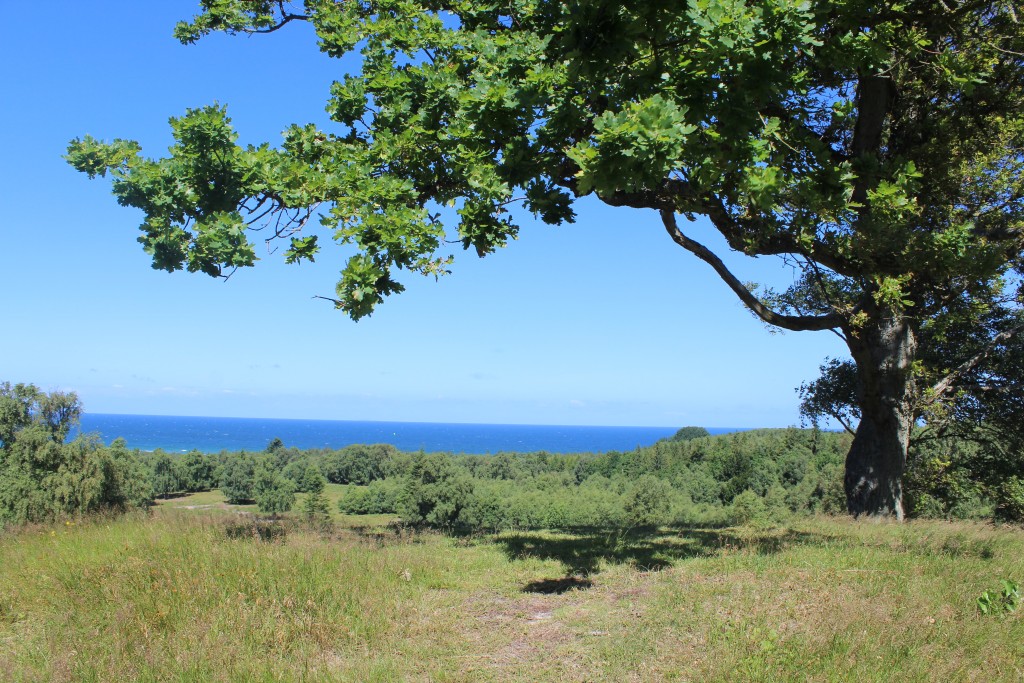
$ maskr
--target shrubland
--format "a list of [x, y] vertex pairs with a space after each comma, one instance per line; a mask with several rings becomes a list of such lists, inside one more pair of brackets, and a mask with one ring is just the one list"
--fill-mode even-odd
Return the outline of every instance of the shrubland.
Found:
[[[301, 496], [303, 516], [324, 519], [326, 500], [309, 502], [326, 483], [344, 486], [337, 510], [345, 514], [395, 514], [407, 525], [469, 530], [623, 528], [740, 522], [759, 524], [779, 523], [792, 515], [844, 512], [843, 463], [851, 442], [850, 434], [798, 428], [754, 430], [711, 436], [702, 428], [684, 427], [673, 437], [633, 451], [571, 454], [502, 452], [492, 455], [403, 452], [387, 444], [352, 445], [339, 449], [294, 449], [275, 439], [261, 452], [182, 453], [141, 452], [116, 439], [108, 448], [89, 434], [66, 440], [82, 409], [75, 394], [45, 393], [33, 386], [4, 384], [0, 388], [0, 523], [46, 522], [101, 511], [122, 511], [148, 507], [154, 499], [219, 489], [228, 505], [255, 504], [261, 513], [277, 516], [291, 511]], [[1020, 455], [1014, 444], [985, 434], [939, 438], [925, 429], [912, 444], [905, 486], [910, 516], [1013, 521], [1024, 520], [1024, 485], [1020, 477]]]

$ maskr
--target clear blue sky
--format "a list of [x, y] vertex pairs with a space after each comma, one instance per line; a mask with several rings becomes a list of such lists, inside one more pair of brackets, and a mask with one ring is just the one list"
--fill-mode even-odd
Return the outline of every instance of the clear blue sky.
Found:
[[[405, 275], [406, 292], [387, 301], [372, 317], [355, 324], [313, 295], [332, 295], [342, 261], [324, 256], [315, 264], [285, 266], [275, 254], [224, 282], [201, 275], [155, 271], [135, 240], [141, 214], [118, 206], [105, 180], [90, 181], [60, 159], [70, 138], [83, 135], [137, 139], [147, 155], [160, 156], [171, 142], [166, 118], [215, 101], [226, 103], [243, 142], [280, 141], [280, 133], [290, 122], [329, 124], [323, 111], [330, 82], [343, 74], [347, 64], [319, 55], [306, 25], [256, 38], [213, 36], [191, 47], [180, 46], [171, 36], [174, 23], [195, 13], [191, 0], [57, 1], [47, 4], [4, 2], [0, 54], [4, 65], [0, 104], [0, 183], [7, 197], [0, 253], [0, 281], [4, 292], [0, 330], [0, 379], [78, 391], [88, 412], [451, 422], [734, 427], [781, 426], [799, 423], [795, 386], [814, 377], [823, 357], [845, 355], [841, 341], [829, 332], [772, 334], [746, 311], [709, 268], [671, 243], [653, 212], [609, 208], [585, 200], [577, 224], [555, 228], [526, 220], [519, 240], [486, 260], [458, 251], [453, 274], [439, 282]], [[779, 285], [790, 275], [778, 260], [727, 258], [741, 279]], [[703, 223], [693, 233], [722, 252], [724, 247]]]

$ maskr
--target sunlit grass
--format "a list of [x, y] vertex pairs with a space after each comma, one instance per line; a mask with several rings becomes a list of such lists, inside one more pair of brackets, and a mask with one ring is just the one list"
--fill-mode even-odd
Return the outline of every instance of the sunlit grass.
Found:
[[244, 532], [251, 520], [222, 507], [215, 492], [160, 504], [153, 515], [27, 529], [0, 536], [0, 672], [11, 681], [217, 680], [354, 681], [703, 681], [707, 680], [1016, 681], [1024, 678], [1024, 621], [1019, 614], [980, 616], [974, 599], [1006, 577], [1024, 583], [1024, 532], [973, 524], [917, 523], [897, 525], [826, 519], [800, 520], [779, 529], [694, 529], [576, 534], [525, 532], [463, 538], [370, 526], [365, 518], [339, 518], [328, 534], [291, 527], [283, 538], [267, 542]]
[[[181, 496], [157, 500], [155, 506], [158, 511], [175, 510], [184, 510], [210, 512], [214, 513], [237, 512], [259, 514], [256, 504], [228, 504], [222, 493], [218, 489]], [[382, 526], [398, 519], [393, 515], [345, 515], [338, 510], [338, 503], [349, 486], [329, 483], [325, 486], [324, 494], [332, 520], [344, 526]], [[300, 511], [306, 494], [297, 493], [293, 511]]]

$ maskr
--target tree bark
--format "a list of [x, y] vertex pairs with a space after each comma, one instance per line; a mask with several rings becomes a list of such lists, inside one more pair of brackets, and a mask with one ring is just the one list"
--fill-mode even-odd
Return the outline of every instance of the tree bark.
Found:
[[869, 323], [847, 333], [848, 343], [858, 369], [861, 417], [847, 458], [844, 482], [849, 512], [856, 517], [863, 515], [903, 519], [902, 482], [910, 434], [914, 419], [914, 398], [916, 390], [912, 367], [916, 351], [916, 338], [913, 328], [905, 318], [885, 314], [874, 316], [869, 314]]

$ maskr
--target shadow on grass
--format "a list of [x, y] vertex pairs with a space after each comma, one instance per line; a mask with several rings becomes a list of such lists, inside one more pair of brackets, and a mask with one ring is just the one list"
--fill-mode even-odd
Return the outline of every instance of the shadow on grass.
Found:
[[268, 542], [279, 541], [284, 541], [287, 535], [287, 526], [280, 520], [249, 518], [229, 519], [222, 522], [222, 526], [227, 537], [235, 540], [246, 539]]
[[[667, 530], [641, 529], [589, 530], [570, 532], [513, 532], [497, 535], [493, 540], [512, 559], [539, 558], [559, 561], [565, 568], [567, 580], [597, 573], [602, 563], [630, 565], [642, 570], [660, 570], [685, 560], [700, 557], [711, 557], [736, 551], [765, 555], [778, 553], [794, 546], [828, 543], [829, 536], [793, 531], [754, 533], [723, 529], [688, 529]], [[532, 590], [529, 583], [523, 590], [527, 592], [545, 592]]]
[[589, 579], [572, 576], [555, 579], [543, 579], [527, 583], [522, 589], [522, 592], [544, 594], [562, 594], [572, 590], [585, 590], [593, 586], [593, 582]]

